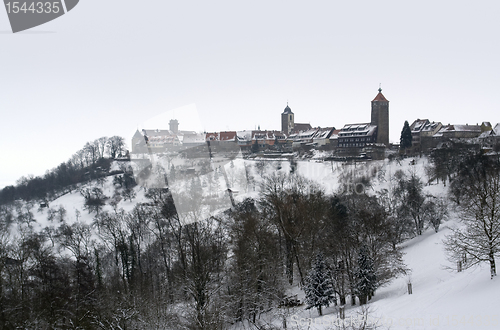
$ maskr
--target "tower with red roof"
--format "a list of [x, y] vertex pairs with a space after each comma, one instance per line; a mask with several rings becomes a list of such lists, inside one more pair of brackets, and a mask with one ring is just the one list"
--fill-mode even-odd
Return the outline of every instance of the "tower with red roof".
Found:
[[371, 103], [372, 107], [371, 114], [371, 125], [377, 125], [377, 143], [384, 143], [388, 148], [389, 144], [389, 102], [382, 93], [382, 89], [380, 87], [377, 92], [379, 92]]

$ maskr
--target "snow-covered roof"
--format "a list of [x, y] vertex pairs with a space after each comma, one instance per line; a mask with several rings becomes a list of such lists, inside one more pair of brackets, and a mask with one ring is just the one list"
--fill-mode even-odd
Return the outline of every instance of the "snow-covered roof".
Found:
[[334, 129], [334, 127], [328, 127], [326, 128], [319, 128], [313, 138], [314, 139], [325, 139], [329, 138], [332, 133]]
[[438, 138], [443, 136], [443, 132], [446, 131], [449, 126], [450, 125], [445, 125], [447, 126], [442, 126], [442, 127], [437, 133], [433, 135], [433, 137]]
[[193, 134], [187, 134], [183, 136], [183, 144], [205, 144], [206, 140], [205, 134], [203, 133], [197, 133]]
[[258, 131], [251, 131], [251, 139], [254, 140], [273, 140], [278, 139], [282, 140], [286, 138], [285, 134], [279, 131], [278, 131], [256, 130]]
[[454, 125], [450, 125], [442, 126], [441, 128], [437, 133], [432, 136], [435, 138], [440, 138], [444, 136], [450, 136], [447, 134], [452, 134], [455, 132], [459, 132], [474, 133], [479, 135], [481, 132], [481, 127], [478, 125], [472, 125], [452, 124]]
[[438, 128], [439, 124], [440, 125], [442, 124], [439, 122], [431, 122], [433, 123], [428, 123], [425, 125], [424, 126], [421, 131], [424, 132], [428, 132], [433, 131]]
[[488, 131], [483, 132], [483, 133], [478, 137], [482, 139], [485, 138], [495, 136], [500, 136], [500, 123], [497, 123], [493, 129]]
[[301, 138], [311, 138], [316, 134], [317, 130], [318, 129], [311, 129], [309, 130], [303, 131], [298, 134], [298, 137]]
[[412, 133], [419, 132], [429, 123], [429, 120], [427, 119], [418, 119], [414, 121], [410, 126]]
[[339, 134], [341, 130], [335, 130], [333, 131], [332, 132], [332, 133], [329, 139], [332, 140], [337, 140], [339, 136]]
[[343, 127], [339, 133], [339, 137], [352, 136], [360, 136], [364, 135], [365, 136], [372, 135], [375, 131], [377, 127], [376, 125], [372, 125], [369, 123], [363, 123], [361, 124], [347, 124]]
[[242, 140], [250, 141], [252, 138], [252, 131], [244, 130], [246, 131], [240, 131], [236, 132], [237, 139], [241, 141]]
[[411, 130], [413, 134], [417, 134], [420, 132], [432, 132], [436, 130], [441, 124], [440, 122], [432, 122], [431, 123], [429, 119], [416, 119], [410, 126]]
[[468, 132], [479, 132], [481, 131], [481, 127], [478, 125], [462, 125], [458, 124], [460, 125], [450, 125], [447, 130], [448, 131], [455, 130], [453, 131]]

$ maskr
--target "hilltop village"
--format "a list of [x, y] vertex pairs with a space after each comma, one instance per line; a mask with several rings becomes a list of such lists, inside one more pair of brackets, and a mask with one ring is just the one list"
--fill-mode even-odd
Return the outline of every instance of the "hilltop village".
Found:
[[[371, 120], [347, 124], [340, 128], [332, 127], [313, 127], [308, 123], [296, 123], [292, 109], [287, 105], [281, 114], [281, 130], [254, 130], [210, 132], [199, 133], [194, 131], [187, 131], [179, 130], [179, 122], [175, 119], [170, 120], [169, 129], [147, 129], [137, 130], [132, 139], [132, 154], [152, 153], [161, 153], [169, 151], [179, 151], [207, 144], [213, 147], [226, 148], [238, 147], [245, 153], [258, 153], [273, 154], [287, 153], [295, 151], [307, 151], [313, 149], [328, 151], [335, 157], [341, 158], [352, 157], [363, 157], [375, 159], [384, 159], [389, 152], [401, 152], [399, 144], [389, 144], [389, 101], [382, 93], [380, 87], [378, 93], [371, 102]], [[410, 148], [404, 149], [405, 154], [415, 155], [428, 152], [436, 148], [447, 147], [455, 143], [462, 143], [475, 144], [483, 148], [492, 149], [498, 144], [500, 137], [500, 123], [493, 128], [490, 122], [484, 122], [480, 125], [458, 124], [445, 124], [427, 119], [415, 119], [410, 126], [412, 139]]]

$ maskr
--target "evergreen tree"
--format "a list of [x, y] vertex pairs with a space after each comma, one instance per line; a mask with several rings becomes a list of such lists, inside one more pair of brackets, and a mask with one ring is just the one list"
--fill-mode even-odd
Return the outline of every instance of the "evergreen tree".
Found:
[[373, 259], [369, 256], [369, 252], [367, 248], [363, 246], [360, 250], [358, 256], [358, 270], [356, 276], [356, 285], [355, 289], [360, 301], [360, 305], [365, 304], [374, 294], [376, 287], [376, 275], [375, 275]]
[[322, 306], [328, 306], [335, 300], [333, 283], [331, 274], [325, 261], [322, 253], [319, 253], [316, 257], [313, 267], [306, 279], [305, 293], [306, 295], [305, 299], [308, 306], [307, 309], [314, 307], [316, 307], [320, 316], [322, 316]]
[[405, 121], [404, 126], [401, 133], [400, 142], [400, 148], [405, 150], [406, 149], [411, 147], [412, 145], [412, 136], [410, 127], [408, 121]]

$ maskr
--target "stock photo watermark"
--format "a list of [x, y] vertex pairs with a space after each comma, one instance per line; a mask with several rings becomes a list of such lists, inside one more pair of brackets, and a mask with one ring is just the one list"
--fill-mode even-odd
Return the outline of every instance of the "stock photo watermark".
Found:
[[449, 315], [430, 315], [426, 317], [378, 317], [360, 314], [358, 315], [352, 315], [343, 319], [333, 315], [329, 315], [319, 318], [306, 318], [293, 315], [291, 319], [293, 325], [299, 327], [304, 327], [312, 325], [325, 326], [334, 326], [344, 328], [365, 326], [365, 328], [382, 327], [388, 328], [396, 326], [401, 327], [423, 328], [432, 327], [470, 327], [478, 328], [483, 327], [496, 327], [500, 325], [499, 315], [461, 315], [457, 314]]
[[29, 0], [21, 1], [3, 0], [13, 33], [15, 33], [33, 28], [53, 20], [65, 14], [74, 8], [78, 4], [79, 0], [59, 0], [43, 1]]

